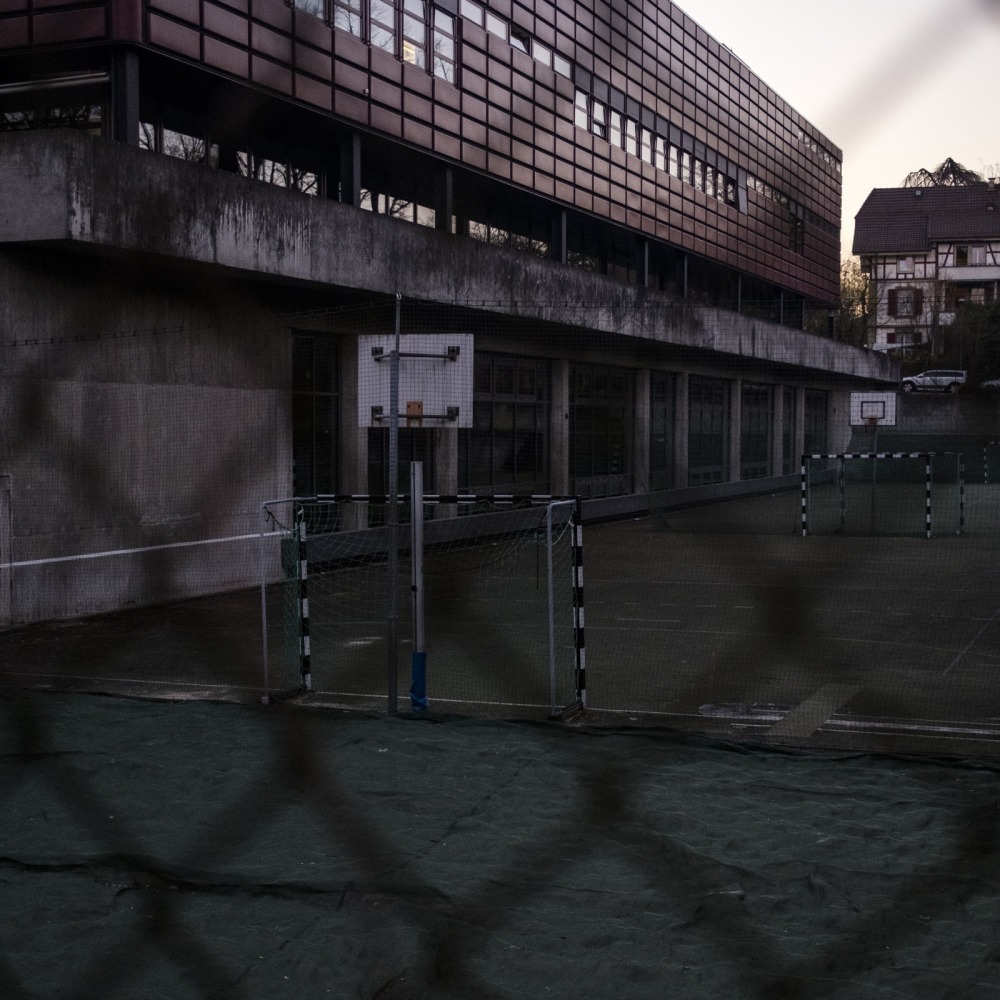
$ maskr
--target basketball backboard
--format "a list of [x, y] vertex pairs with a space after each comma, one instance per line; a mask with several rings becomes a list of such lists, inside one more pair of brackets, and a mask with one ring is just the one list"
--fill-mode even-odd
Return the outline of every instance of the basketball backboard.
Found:
[[874, 422], [880, 427], [896, 425], [896, 392], [856, 392], [851, 394], [850, 415], [850, 425], [855, 426], [870, 426]]
[[[402, 427], [471, 427], [473, 422], [473, 334], [427, 334], [400, 334], [398, 417]], [[358, 421], [360, 427], [388, 427], [390, 418], [391, 354], [395, 347], [395, 334], [358, 337]]]

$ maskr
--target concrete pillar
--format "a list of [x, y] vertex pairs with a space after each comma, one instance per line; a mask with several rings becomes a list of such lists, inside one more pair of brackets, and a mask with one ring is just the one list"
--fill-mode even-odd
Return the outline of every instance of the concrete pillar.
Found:
[[358, 345], [356, 337], [345, 337], [340, 342], [340, 391], [339, 436], [340, 467], [339, 472], [339, 491], [343, 493], [357, 493], [364, 494], [368, 492], [368, 428], [360, 425], [358, 406], [359, 379], [358, 366]]
[[636, 371], [633, 410], [632, 457], [631, 465], [632, 471], [632, 493], [648, 493], [650, 489], [650, 419], [651, 415], [650, 396], [650, 369], [643, 368]]
[[344, 203], [356, 208], [361, 207], [361, 136], [357, 133], [353, 133], [342, 141], [340, 150], [341, 156], [340, 173], [341, 189], [340, 200]]
[[784, 450], [784, 395], [787, 389], [781, 386], [775, 386], [772, 393], [771, 447], [770, 452], [771, 456], [770, 469], [772, 475], [781, 476], [785, 459]]
[[564, 264], [568, 262], [567, 213], [565, 209], [557, 209], [553, 211], [550, 247], [550, 258]]
[[110, 123], [112, 137], [115, 141], [134, 146], [139, 145], [139, 65], [137, 53], [130, 49], [120, 49], [113, 52], [111, 64]]
[[678, 487], [687, 486], [689, 481], [689, 445], [690, 425], [689, 374], [685, 372], [677, 375], [675, 382], [675, 412], [673, 441], [675, 474], [674, 485]]
[[643, 288], [648, 288], [650, 280], [650, 245], [648, 239], [640, 239], [637, 248], [637, 284]]
[[730, 401], [727, 481], [735, 482], [740, 480], [741, 454], [742, 398], [742, 380], [736, 379], [730, 383]]
[[458, 490], [458, 427], [447, 426], [430, 431], [433, 438], [435, 481], [432, 485], [425, 483], [425, 491], [443, 494], [456, 494]]
[[795, 423], [794, 446], [794, 457], [799, 462], [804, 451], [805, 433], [804, 429], [805, 415], [805, 388], [797, 387], [793, 390], [795, 395]]
[[[450, 166], [446, 166], [437, 174], [436, 183], [435, 228], [440, 231], [452, 232], [452, 218], [454, 214], [453, 171]], [[442, 489], [438, 492], [447, 492]]]
[[13, 478], [11, 474], [0, 473], [0, 629], [9, 628], [13, 621], [13, 571], [9, 565], [13, 560], [12, 527], [12, 490]]
[[551, 392], [549, 466], [550, 492], [554, 495], [568, 495], [570, 491], [569, 462], [569, 415], [571, 366], [567, 359], [553, 360], [551, 372]]

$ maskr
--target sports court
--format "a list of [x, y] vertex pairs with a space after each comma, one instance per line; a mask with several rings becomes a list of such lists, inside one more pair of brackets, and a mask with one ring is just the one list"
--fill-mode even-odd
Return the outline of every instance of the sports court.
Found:
[[[385, 711], [384, 568], [365, 577], [357, 557], [321, 558], [309, 579], [312, 692], [262, 706], [262, 624], [267, 623], [270, 669], [297, 679], [282, 613], [292, 581], [258, 590], [7, 632], [2, 642], [0, 876], [0, 989], [4, 996], [482, 998], [674, 995], [697, 998], [989, 997], [997, 994], [997, 745], [1000, 600], [997, 572], [1000, 485], [967, 486], [963, 534], [909, 530], [802, 534], [799, 491], [583, 525], [587, 710], [549, 722], [546, 611], [572, 612], [571, 599], [545, 600], [547, 547], [532, 528], [446, 548], [441, 577], [427, 559], [427, 712], [409, 716], [410, 611], [399, 605], [398, 716]], [[573, 628], [559, 626], [558, 677], [573, 676]], [[324, 633], [324, 586], [345, 627]], [[556, 539], [551, 556], [560, 573], [570, 566]]]

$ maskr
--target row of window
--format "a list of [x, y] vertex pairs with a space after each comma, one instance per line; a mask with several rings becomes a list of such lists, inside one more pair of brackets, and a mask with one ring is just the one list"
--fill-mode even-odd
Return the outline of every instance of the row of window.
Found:
[[807, 221], [816, 227], [839, 239], [839, 228], [805, 207], [787, 195], [761, 179], [752, 175], [747, 175], [747, 189], [755, 192], [788, 210], [793, 220]]
[[678, 146], [632, 119], [611, 108], [583, 90], [576, 90], [576, 125], [581, 128], [666, 172], [710, 196], [730, 205], [737, 205], [737, 186], [735, 180], [689, 151]]
[[839, 175], [842, 171], [842, 164], [840, 159], [833, 154], [822, 144], [808, 133], [800, 128], [797, 134], [797, 138], [801, 144], [824, 160], [827, 164], [831, 165]]
[[[430, 71], [433, 75], [452, 83], [457, 83], [458, 53], [457, 16], [444, 6], [421, 0], [293, 0], [294, 6], [327, 21], [335, 28], [354, 35], [406, 62]], [[572, 64], [568, 59], [522, 29], [487, 9], [476, 0], [461, 0], [459, 9], [461, 16], [566, 77], [572, 77]]]
[[[988, 286], [972, 286], [947, 283], [939, 289], [938, 306], [945, 312], [953, 312], [964, 304], [981, 305], [993, 301], [993, 288]], [[909, 286], [888, 289], [886, 297], [887, 316], [894, 318], [919, 318], [924, 314], [924, 289]]]

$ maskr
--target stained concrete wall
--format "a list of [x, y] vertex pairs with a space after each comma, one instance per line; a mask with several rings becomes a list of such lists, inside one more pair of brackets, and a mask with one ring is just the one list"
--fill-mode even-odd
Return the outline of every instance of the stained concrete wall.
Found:
[[[802, 391], [803, 384], [831, 390], [831, 433], [839, 438], [848, 387], [882, 387], [897, 374], [889, 358], [717, 310], [697, 308], [606, 279], [190, 164], [71, 133], [0, 135], [0, 171], [6, 194], [0, 205], [0, 487], [5, 483], [7, 538], [1, 539], [0, 624], [66, 617], [253, 584], [256, 580], [261, 500], [292, 495], [290, 314], [320, 304], [334, 308], [347, 293], [395, 294], [426, 302], [484, 302], [499, 331], [482, 338], [482, 347], [553, 359], [552, 491], [568, 490], [566, 419], [570, 361], [678, 371], [677, 468], [680, 483], [686, 481], [686, 373], [697, 372], [734, 380], [747, 374]], [[341, 422], [342, 468], [349, 489], [364, 489], [366, 434]], [[644, 453], [645, 414], [636, 418], [633, 462]], [[341, 366], [343, 405], [353, 397], [351, 366]]]
[[4, 178], [5, 198], [0, 207], [0, 242], [66, 241], [94, 250], [154, 255], [269, 277], [444, 302], [488, 301], [497, 312], [672, 345], [678, 348], [739, 358], [745, 363], [793, 366], [825, 376], [897, 383], [899, 364], [882, 352], [871, 352], [725, 311], [693, 306], [656, 293], [571, 268], [356, 210], [345, 205], [277, 189], [263, 183], [75, 133], [27, 132], [5, 135], [0, 142], [0, 175]]
[[3, 336], [0, 346], [0, 470], [9, 486], [9, 542], [4, 562], [14, 563], [1, 583], [13, 580], [5, 612], [12, 623], [71, 616], [239, 586], [257, 579], [258, 542], [249, 536], [262, 530], [261, 500], [290, 494], [289, 352], [264, 311], [254, 305], [253, 290], [230, 280], [203, 281], [201, 277], [34, 249], [0, 251], [0, 295]]

